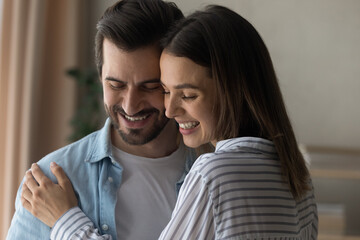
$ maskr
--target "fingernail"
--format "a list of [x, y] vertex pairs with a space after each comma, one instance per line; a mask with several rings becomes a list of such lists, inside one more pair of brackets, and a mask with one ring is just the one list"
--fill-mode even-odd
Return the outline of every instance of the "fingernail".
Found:
[[55, 162], [51, 162], [50, 165], [50, 167], [55, 167], [56, 165], [56, 163]]

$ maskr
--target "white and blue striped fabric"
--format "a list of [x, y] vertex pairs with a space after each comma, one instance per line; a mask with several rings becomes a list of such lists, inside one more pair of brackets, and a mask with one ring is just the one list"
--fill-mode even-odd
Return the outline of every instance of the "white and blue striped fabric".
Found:
[[162, 233], [160, 239], [245, 239], [249, 240], [254, 239], [317, 239], [317, 229], [318, 223], [316, 206], [313, 191], [310, 191], [301, 201], [295, 201], [287, 184], [282, 180], [280, 164], [276, 151], [272, 142], [264, 139], [248, 137], [225, 140], [218, 142], [214, 153], [206, 154], [199, 157], [186, 178], [179, 195], [171, 220]]

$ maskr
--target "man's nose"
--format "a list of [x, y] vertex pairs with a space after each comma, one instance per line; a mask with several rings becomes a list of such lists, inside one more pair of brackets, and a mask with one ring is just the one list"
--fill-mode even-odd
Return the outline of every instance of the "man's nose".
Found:
[[127, 115], [131, 116], [134, 115], [142, 110], [144, 106], [143, 105], [143, 97], [141, 93], [135, 88], [128, 88], [126, 92], [123, 97], [122, 106]]

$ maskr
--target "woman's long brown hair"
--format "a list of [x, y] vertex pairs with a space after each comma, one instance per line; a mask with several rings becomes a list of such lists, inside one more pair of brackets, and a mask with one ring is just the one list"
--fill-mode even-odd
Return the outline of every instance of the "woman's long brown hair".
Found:
[[302, 155], [299, 150], [295, 135], [288, 116], [280, 89], [269, 53], [261, 37], [252, 25], [238, 14], [224, 7], [212, 5], [208, 7], [203, 11], [196, 12], [178, 23], [161, 42], [166, 52], [181, 57], [186, 57], [199, 64], [208, 68], [213, 82], [208, 84], [215, 84], [217, 90], [216, 99], [216, 104], [213, 109], [215, 116], [218, 116], [218, 123], [214, 133], [218, 140], [247, 136], [259, 137], [273, 141], [281, 163], [283, 178], [289, 185], [295, 199], [300, 199], [309, 189], [309, 173]]

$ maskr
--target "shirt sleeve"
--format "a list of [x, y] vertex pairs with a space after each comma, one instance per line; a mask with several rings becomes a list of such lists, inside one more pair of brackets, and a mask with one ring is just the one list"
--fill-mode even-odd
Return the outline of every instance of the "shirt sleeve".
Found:
[[66, 212], [55, 224], [52, 229], [50, 237], [51, 240], [60, 240], [64, 239], [75, 240], [85, 240], [89, 239], [108, 240], [112, 240], [111, 235], [100, 235], [98, 231], [94, 226], [90, 219], [83, 213], [79, 207], [74, 207]]
[[190, 172], [185, 179], [184, 183], [180, 190], [178, 199], [170, 221], [161, 234], [159, 239], [163, 240], [172, 239], [215, 239], [215, 229], [213, 205], [208, 188], [200, 174], [194, 172]]

